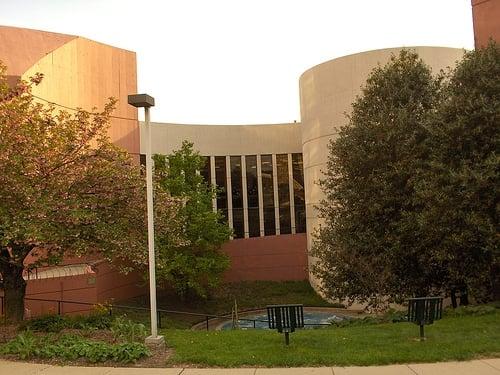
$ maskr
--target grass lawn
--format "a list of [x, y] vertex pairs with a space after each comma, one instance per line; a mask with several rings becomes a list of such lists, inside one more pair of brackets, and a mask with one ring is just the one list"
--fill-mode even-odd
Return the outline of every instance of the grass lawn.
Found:
[[235, 367], [242, 366], [285, 367], [289, 366], [374, 365], [414, 362], [430, 362], [454, 360], [465, 360], [485, 356], [500, 356], [500, 311], [488, 315], [447, 317], [425, 328], [427, 340], [423, 342], [418, 341], [418, 326], [408, 323], [398, 323], [323, 329], [300, 330], [290, 335], [290, 346], [284, 346], [284, 335], [275, 331], [259, 330], [211, 331], [162, 330], [168, 346], [173, 347], [175, 354], [168, 360], [168, 365], [192, 364], [202, 366]]
[[[309, 306], [333, 306], [317, 295], [307, 281], [289, 281], [283, 282], [256, 281], [222, 284], [208, 300], [196, 299], [180, 300], [175, 294], [163, 291], [158, 292], [158, 309], [185, 311], [215, 315], [230, 313], [236, 298], [239, 311], [262, 308], [270, 304], [299, 303]], [[182, 329], [189, 328], [194, 324], [204, 320], [204, 317], [188, 316], [173, 314], [162, 315], [162, 327]], [[149, 295], [118, 302], [119, 304], [143, 307], [149, 307]], [[147, 323], [149, 318], [149, 312], [140, 313], [129, 310], [117, 311], [125, 314], [132, 319]]]

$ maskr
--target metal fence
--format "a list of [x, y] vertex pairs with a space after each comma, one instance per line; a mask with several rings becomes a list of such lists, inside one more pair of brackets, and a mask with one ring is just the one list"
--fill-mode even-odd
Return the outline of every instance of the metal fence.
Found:
[[[205, 323], [205, 327], [208, 332], [210, 326], [210, 321], [214, 319], [227, 320], [231, 319], [232, 313], [218, 314], [199, 313], [175, 310], [157, 309], [158, 328], [162, 328], [162, 317], [166, 317], [168, 315], [176, 315], [197, 317], [200, 319], [194, 325]], [[101, 304], [97, 303], [94, 303], [75, 301], [32, 298], [26, 297], [24, 301], [53, 302], [57, 308], [57, 315], [64, 315], [64, 304], [70, 304], [95, 307]], [[115, 304], [104, 303], [109, 315], [111, 316], [119, 310], [127, 310], [141, 312], [148, 312], [148, 318], [150, 313], [150, 308]], [[256, 328], [256, 322], [268, 323], [268, 319], [259, 319], [239, 318], [236, 320], [243, 322], [251, 322], [254, 328]], [[0, 295], [0, 314], [5, 318], [5, 297]], [[330, 326], [330, 323], [305, 323], [304, 326]], [[256, 311], [258, 310], [243, 310], [238, 312], [239, 314], [243, 314]], [[322, 308], [325, 306], [304, 306], [311, 308]]]

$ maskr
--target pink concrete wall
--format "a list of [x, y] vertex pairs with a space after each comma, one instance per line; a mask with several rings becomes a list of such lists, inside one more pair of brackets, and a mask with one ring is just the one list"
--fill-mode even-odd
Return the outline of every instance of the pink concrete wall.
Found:
[[491, 38], [498, 42], [500, 41], [500, 0], [472, 0], [473, 21], [475, 45], [478, 48], [484, 46], [488, 43], [489, 38]]
[[[56, 278], [33, 280], [27, 281], [26, 297], [27, 299], [25, 304], [28, 317], [52, 313], [58, 313], [58, 306], [57, 302], [43, 301], [32, 301], [30, 298], [36, 299], [73, 301], [78, 302], [97, 303], [96, 284], [95, 286], [96, 279], [94, 274], [82, 275]], [[74, 313], [73, 314], [86, 312], [92, 310], [92, 306], [65, 303], [61, 305], [61, 313], [66, 314]]]
[[97, 273], [97, 301], [102, 302], [113, 300], [118, 301], [147, 293], [147, 285], [140, 272], [132, 272], [126, 275], [113, 268], [107, 263], [103, 263], [98, 266]]
[[306, 234], [297, 234], [293, 235], [284, 235], [259, 237], [244, 239], [236, 239], [227, 243], [223, 247], [223, 251], [230, 256], [231, 266], [224, 276], [225, 281], [232, 282], [247, 280], [266, 280], [273, 281], [296, 280], [306, 280], [308, 277], [307, 265]]

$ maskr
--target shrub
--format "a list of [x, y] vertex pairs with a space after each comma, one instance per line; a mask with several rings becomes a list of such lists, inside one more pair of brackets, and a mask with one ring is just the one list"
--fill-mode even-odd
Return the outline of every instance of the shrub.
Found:
[[146, 328], [144, 324], [136, 323], [130, 320], [126, 319], [122, 317], [117, 317], [112, 323], [110, 328], [114, 336], [115, 340], [122, 340], [130, 343], [141, 340], [145, 338], [147, 333]]
[[24, 359], [29, 358], [35, 354], [37, 345], [36, 339], [31, 331], [27, 331], [18, 335], [17, 337], [1, 347], [0, 348], [0, 354], [16, 354], [19, 358]]
[[59, 332], [66, 327], [65, 318], [61, 316], [57, 315], [46, 315], [25, 321], [20, 324], [19, 329], [23, 331], [28, 330], [34, 331], [49, 332]]
[[81, 329], [89, 330], [94, 329], [102, 330], [103, 329], [110, 329], [112, 322], [112, 318], [108, 315], [97, 313], [93, 313], [89, 315], [67, 316], [51, 315], [47, 315], [31, 319], [23, 322], [19, 327], [20, 331], [29, 330], [39, 332], [57, 333], [66, 328]]
[[35, 357], [47, 359], [52, 359], [57, 358], [65, 360], [74, 360], [81, 358], [93, 363], [102, 362], [109, 360], [117, 362], [129, 363], [151, 354], [144, 344], [135, 342], [130, 342], [118, 344], [111, 344], [100, 341], [93, 341], [77, 335], [63, 335], [56, 337], [49, 335], [42, 337], [35, 337], [31, 331], [27, 331], [20, 334], [15, 338], [0, 348], [0, 354], [8, 354], [17, 355], [19, 358], [24, 359]]

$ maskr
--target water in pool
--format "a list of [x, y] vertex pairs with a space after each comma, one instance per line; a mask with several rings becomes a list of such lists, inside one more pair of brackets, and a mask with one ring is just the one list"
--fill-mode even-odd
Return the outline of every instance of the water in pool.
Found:
[[[335, 314], [331, 312], [323, 311], [304, 311], [304, 318], [305, 328], [313, 328], [319, 326], [323, 324], [329, 324], [333, 320], [339, 321], [347, 318]], [[250, 319], [259, 320], [255, 322], [255, 328], [260, 329], [268, 329], [267, 314], [266, 312], [258, 313], [259, 314], [246, 315], [240, 318], [239, 325], [241, 329], [254, 328], [254, 322], [250, 321], [242, 320], [240, 319]], [[228, 321], [219, 326], [219, 329], [225, 330], [232, 329], [232, 321]]]

